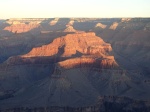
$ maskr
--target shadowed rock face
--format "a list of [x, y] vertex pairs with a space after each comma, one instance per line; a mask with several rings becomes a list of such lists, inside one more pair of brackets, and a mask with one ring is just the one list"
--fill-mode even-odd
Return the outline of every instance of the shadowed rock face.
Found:
[[83, 54], [93, 54], [100, 53], [104, 55], [106, 54], [107, 55], [112, 49], [110, 45], [111, 44], [106, 43], [101, 39], [94, 34], [96, 33], [91, 32], [89, 33], [83, 33], [69, 34], [64, 37], [58, 38], [56, 39], [51, 43], [47, 45], [41, 46], [43, 47], [33, 48], [28, 54], [21, 56], [24, 57], [29, 57], [46, 56], [50, 56], [58, 54], [60, 48], [60, 52], [61, 50], [62, 52], [61, 56], [68, 57], [74, 55], [78, 52], [79, 52]]
[[149, 18], [124, 18], [120, 21], [117, 21], [110, 24], [110, 26], [104, 29], [100, 28], [102, 29], [95, 28], [97, 29], [93, 29], [96, 33], [96, 34], [102, 38], [106, 41], [110, 43], [111, 43], [113, 50], [119, 55], [120, 55], [128, 60], [132, 61], [132, 63], [134, 63], [139, 66], [140, 66], [139, 68], [143, 69], [144, 72], [148, 72], [144, 74], [148, 75], [150, 73], [149, 68], [150, 62], [148, 49], [150, 48], [149, 44], [148, 44], [150, 41], [149, 35], [150, 36], [149, 24], [150, 20]]
[[[88, 63], [91, 64], [97, 63], [97, 66], [102, 66], [102, 68], [108, 66], [117, 66], [117, 64], [115, 61], [113, 56], [109, 56], [109, 54], [112, 50], [110, 44], [106, 43], [101, 39], [99, 37], [95, 36], [95, 33], [92, 32], [88, 33], [83, 33], [69, 34], [63, 37], [58, 38], [53, 40], [53, 42], [47, 45], [42, 46], [40, 47], [34, 48], [28, 53], [24, 55], [15, 57], [12, 57], [7, 60], [7, 64], [12, 64], [35, 63], [43, 62], [41, 61], [38, 60], [45, 60], [43, 59], [47, 60], [48, 58], [48, 62], [54, 62], [54, 59], [56, 62], [56, 58], [60, 61], [68, 58], [69, 60], [63, 62], [63, 63], [67, 63], [62, 65], [64, 66], [65, 65], [67, 66], [63, 68], [66, 68], [70, 66], [70, 68], [76, 65], [78, 66], [79, 65]], [[43, 61], [44, 62], [42, 63], [46, 62], [47, 61]]]
[[[30, 101], [31, 106], [45, 106], [43, 105], [52, 106], [58, 106], [62, 105], [65, 106], [67, 105], [76, 107], [90, 105], [96, 102], [99, 94], [97, 90], [91, 85], [87, 76], [87, 75], [91, 74], [88, 69], [119, 69], [117, 64], [113, 56], [110, 56], [110, 52], [112, 51], [110, 44], [104, 42], [101, 38], [96, 36], [95, 33], [91, 32], [87, 33], [83, 32], [73, 34], [69, 34], [65, 36], [54, 39], [50, 44], [39, 47], [33, 48], [28, 54], [17, 56], [11, 57], [0, 67], [3, 71], [11, 69], [11, 73], [8, 73], [10, 76], [9, 80], [12, 81], [5, 88], [9, 90], [11, 87], [13, 91], [11, 94], [15, 94], [15, 96], [11, 102], [18, 102], [26, 101], [28, 99], [33, 99]], [[38, 70], [37, 66], [37, 72], [40, 71], [45, 76], [39, 76], [39, 73], [36, 79], [30, 78], [26, 76], [32, 75], [30, 76], [36, 76], [36, 74], [31, 70], [35, 70], [32, 68], [28, 71], [29, 67], [28, 69], [27, 65], [35, 67], [38, 65], [42, 68]], [[29, 106], [28, 103], [22, 103], [21, 105]], [[25, 84], [26, 80], [30, 80], [32, 82]], [[21, 71], [19, 71], [14, 67], [20, 67]], [[16, 82], [22, 83], [20, 85], [16, 86]], [[17, 106], [12, 103], [9, 107]], [[45, 96], [44, 99], [39, 97], [40, 95]], [[9, 101], [9, 96], [7, 101], [6, 99], [3, 103]], [[22, 71], [26, 72], [20, 76]], [[33, 103], [38, 101], [39, 99], [40, 103]], [[13, 75], [10, 74], [15, 74], [15, 81]], [[40, 81], [38, 77], [42, 77]], [[14, 88], [18, 88], [15, 92]], [[44, 73], [44, 66], [46, 71]], [[48, 67], [53, 67], [49, 69], [48, 71]], [[5, 80], [5, 77], [2, 79], [0, 80]], [[4, 97], [4, 91], [2, 91]], [[3, 104], [2, 107], [6, 107]], [[10, 68], [15, 68], [14, 70]], [[30, 89], [25, 88], [29, 87]], [[27, 69], [26, 71], [23, 69]], [[44, 85], [40, 84], [44, 83]], [[49, 75], [48, 74], [49, 71]]]
[[[148, 67], [150, 61], [149, 60], [149, 24], [150, 20], [147, 18], [144, 19], [140, 18], [135, 19], [127, 18], [119, 18], [109, 19], [105, 18], [101, 19], [75, 18], [67, 19], [69, 18], [58, 18], [46, 19], [11, 19], [7, 21], [0, 21], [0, 58], [4, 59], [10, 58], [2, 64], [0, 64], [0, 108], [6, 108], [23, 107], [27, 107], [31, 108], [36, 107], [49, 107], [53, 106], [64, 107], [68, 106], [71, 107], [87, 107], [94, 105], [105, 104], [107, 110], [107, 103], [118, 104], [119, 107], [124, 108], [124, 106], [119, 105], [127, 101], [130, 105], [125, 108], [135, 107], [131, 102], [135, 102], [144, 100], [148, 101], [150, 98], [150, 88], [149, 84], [150, 80], [148, 77], [148, 72], [142, 72], [149, 68], [143, 69], [143, 66]], [[148, 108], [148, 103], [140, 103], [139, 106], [145, 108], [146, 104]], [[128, 100], [122, 97], [130, 97], [134, 101]], [[103, 101], [99, 100], [100, 96], [104, 96]], [[86, 33], [83, 31], [94, 31]], [[103, 42], [103, 39], [108, 42], [110, 43]], [[121, 99], [117, 97], [121, 97]]]

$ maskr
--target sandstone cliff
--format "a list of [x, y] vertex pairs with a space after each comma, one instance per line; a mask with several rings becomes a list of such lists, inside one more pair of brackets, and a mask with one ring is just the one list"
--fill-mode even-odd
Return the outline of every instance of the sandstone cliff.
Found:
[[[104, 102], [106, 109], [110, 109], [110, 105], [118, 106], [124, 109], [124, 105], [129, 104], [129, 107], [135, 107], [135, 103], [137, 99], [146, 101], [150, 99], [149, 78], [138, 69], [141, 67], [134, 67], [139, 65], [131, 62], [133, 61], [143, 63], [143, 65], [148, 65], [150, 56], [149, 51], [149, 19], [123, 19], [119, 18], [109, 19], [105, 18], [99, 19], [95, 18], [91, 19], [85, 18], [75, 18], [69, 19], [61, 18], [57, 19], [51, 18], [53, 19], [26, 19], [10, 20], [10, 24], [5, 26], [18, 25], [23, 23], [29, 25], [27, 24], [33, 23], [40, 24], [41, 31], [44, 31], [48, 33], [41, 33], [37, 35], [30, 34], [31, 32], [27, 33], [11, 34], [12, 36], [0, 34], [0, 56], [2, 57], [7, 54], [7, 58], [10, 57], [7, 61], [0, 65], [0, 108], [10, 108], [10, 111], [18, 111], [20, 110], [13, 107], [29, 107], [33, 108], [57, 106], [64, 107], [78, 107], [76, 111], [87, 106], [87, 111], [91, 111], [88, 106], [95, 105], [99, 98], [103, 100], [107, 99], [108, 102]], [[73, 26], [74, 30], [95, 31], [96, 35], [92, 32], [88, 33], [82, 32], [77, 32], [73, 34], [68, 34], [63, 32], [67, 26]], [[122, 97], [131, 97], [135, 100], [130, 106], [131, 100], [123, 100]], [[105, 43], [101, 38], [112, 44]], [[124, 67], [128, 67], [128, 69], [124, 71]], [[128, 102], [122, 105], [122, 101]], [[92, 28], [94, 29], [97, 24], [96, 30], [91, 30]], [[117, 98], [116, 96], [120, 96], [122, 98]], [[115, 55], [115, 60], [114, 57], [109, 55]], [[102, 108], [98, 104], [98, 108]], [[2, 30], [4, 27], [0, 26]], [[111, 46], [113, 46], [113, 53]], [[143, 103], [139, 106], [142, 107]], [[90, 108], [94, 111], [93, 107]], [[108, 26], [105, 29], [104, 26]], [[113, 101], [115, 101], [115, 105]]]
[[83, 33], [69, 34], [63, 37], [58, 38], [53, 40], [53, 42], [47, 45], [44, 45], [40, 47], [34, 48], [27, 54], [26, 54], [21, 57], [29, 57], [46, 56], [54, 56], [52, 55], [58, 54], [59, 49], [63, 49], [61, 55], [66, 57], [74, 55], [78, 52], [79, 52], [83, 54], [100, 54], [107, 55], [112, 49], [110, 45], [111, 44], [106, 43], [100, 38], [94, 35], [96, 34], [92, 32], [88, 33]]
[[[65, 36], [54, 39], [53, 42], [47, 45], [44, 45], [40, 47], [34, 48], [28, 53], [24, 55], [13, 57], [12, 57], [7, 60], [7, 64], [17, 64], [42, 63], [54, 63], [59, 62], [58, 65], [62, 66], [64, 68], [69, 68], [83, 65], [84, 66], [92, 65], [96, 67], [105, 68], [109, 68], [118, 66], [113, 56], [110, 56], [110, 52], [112, 51], [111, 45], [107, 43], [104, 42], [101, 38], [96, 36], [95, 33], [91, 32], [87, 33], [83, 32], [81, 33], [69, 34]], [[61, 61], [65, 60], [66, 61], [62, 62]]]
[[27, 24], [15, 22], [16, 23], [14, 23], [10, 26], [5, 27], [4, 30], [5, 30], [15, 33], [20, 33], [27, 32], [31, 30], [39, 27], [40, 25], [36, 23], [31, 23]]
[[58, 67], [55, 67], [63, 70], [64, 69], [79, 68], [88, 67], [93, 68], [104, 69], [108, 69], [118, 67], [118, 65], [115, 61], [113, 57], [108, 57], [104, 59], [105, 58], [98, 58], [94, 57], [96, 58], [86, 57], [82, 57], [78, 58], [68, 59], [64, 61], [58, 62], [56, 66]]

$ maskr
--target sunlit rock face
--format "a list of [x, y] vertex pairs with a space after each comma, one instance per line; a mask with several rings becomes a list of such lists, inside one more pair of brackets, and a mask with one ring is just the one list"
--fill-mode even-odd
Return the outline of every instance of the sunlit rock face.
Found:
[[49, 23], [51, 26], [56, 25], [59, 19], [60, 18], [56, 18]]
[[6, 27], [3, 29], [14, 33], [22, 33], [27, 32], [39, 27], [41, 22], [43, 22], [41, 21], [45, 19], [8, 19], [10, 20], [6, 22], [11, 25]]
[[10, 31], [14, 33], [20, 33], [27, 32], [35, 28], [38, 28], [39, 26], [40, 25], [35, 23], [31, 23], [29, 24], [14, 24], [5, 28], [4, 30]]
[[[81, 33], [69, 34], [65, 36], [54, 39], [53, 42], [47, 45], [44, 45], [40, 47], [34, 48], [28, 53], [24, 55], [9, 58], [7, 61], [8, 64], [30, 63], [36, 63], [36, 61], [41, 62], [40, 59], [45, 59], [49, 58], [49, 62], [51, 60], [53, 63], [56, 58], [61, 61], [61, 60], [73, 58], [74, 59], [66, 61], [66, 63], [72, 63], [72, 65], [66, 64], [65, 65], [70, 67], [76, 65], [84, 64], [88, 63], [90, 64], [94, 63], [98, 65], [100, 68], [101, 64], [102, 66], [106, 66], [107, 65], [111, 67], [111, 65], [114, 66], [116, 65], [117, 67], [117, 63], [115, 61], [114, 57], [109, 55], [112, 50], [111, 45], [107, 43], [106, 43], [100, 38], [95, 35], [95, 33], [91, 32], [88, 33], [82, 32], [83, 33], [79, 32]], [[39, 56], [39, 60], [38, 58]], [[110, 60], [110, 64], [109, 62]]]
[[108, 26], [106, 25], [101, 23], [97, 23], [95, 26], [95, 28], [100, 28], [104, 29]]
[[82, 54], [96, 54], [96, 53], [101, 55], [101, 54], [105, 55], [105, 54], [107, 55], [112, 49], [110, 45], [111, 44], [106, 43], [100, 38], [95, 35], [95, 33], [91, 32], [89, 33], [83, 33], [69, 34], [63, 37], [58, 38], [53, 40], [53, 42], [47, 45], [44, 45], [40, 47], [34, 48], [27, 54], [26, 54], [21, 57], [28, 57], [45, 56], [52, 56], [58, 53], [61, 48], [62, 53], [61, 56], [64, 57], [68, 57], [77, 54], [77, 52], [81, 53]]
[[[66, 32], [76, 32], [76, 30], [72, 27], [74, 26], [67, 25], [65, 30], [63, 31]], [[69, 24], [70, 24], [70, 23], [69, 22]]]
[[84, 57], [79, 57], [81, 58], [76, 58], [70, 59], [63, 61], [57, 63], [57, 67], [60, 68], [65, 69], [78, 68], [87, 67], [87, 68], [92, 66], [93, 68], [104, 69], [117, 68], [118, 66], [118, 65], [115, 61], [113, 57], [109, 57], [105, 59], [101, 58], [97, 58], [96, 60], [96, 58]]
[[116, 30], [117, 26], [118, 28], [118, 23], [116, 22], [112, 24], [109, 29], [114, 30]]
[[[9, 90], [11, 87], [14, 91], [15, 86], [19, 90], [13, 100], [10, 101], [12, 105], [8, 107], [13, 107], [19, 104], [11, 102], [20, 102], [25, 101], [28, 99], [32, 99], [27, 103], [21, 103], [22, 107], [23, 105], [30, 106], [27, 104], [32, 102], [31, 107], [35, 106], [35, 107], [47, 105], [48, 106], [72, 106], [74, 107], [87, 106], [97, 102], [99, 94], [99, 90], [96, 90], [94, 86], [92, 85], [90, 80], [87, 76], [91, 74], [90, 69], [95, 75], [96, 71], [95, 70], [119, 69], [119, 66], [115, 60], [113, 56], [109, 55], [112, 51], [111, 45], [103, 41], [100, 37], [96, 36], [94, 32], [79, 32], [72, 34], [68, 34], [65, 36], [59, 37], [55, 39], [49, 44], [38, 47], [33, 48], [29, 53], [22, 55], [10, 57], [7, 61], [3, 64], [1, 69], [4, 70], [11, 69], [9, 74], [10, 78], [8, 79], [13, 81], [8, 84], [8, 87], [5, 87]], [[13, 84], [17, 82], [22, 83], [19, 85]], [[13, 80], [14, 76], [11, 74], [15, 74], [16, 79]], [[19, 71], [14, 67], [20, 67]], [[25, 83], [29, 80], [32, 83]], [[26, 86], [31, 89], [26, 89], [25, 85]], [[42, 95], [45, 98], [38, 97]], [[37, 79], [31, 78], [32, 77], [37, 77]], [[0, 106], [5, 108], [5, 105]], [[6, 78], [4, 76], [2, 80]], [[29, 96], [29, 90], [31, 94]], [[78, 103], [79, 100], [82, 103]], [[34, 97], [32, 100], [33, 95], [34, 93]], [[83, 97], [81, 98], [80, 93]], [[30, 68], [32, 66], [35, 68]], [[23, 70], [25, 72], [22, 74]], [[40, 84], [44, 83], [44, 85]], [[49, 66], [49, 71], [48, 69]]]
[[[73, 107], [77, 111], [87, 109], [87, 111], [99, 111], [91, 109], [102, 109], [102, 111], [107, 110], [109, 105], [111, 111], [110, 104], [115, 106], [117, 105], [119, 109], [130, 109], [131, 111], [137, 108], [148, 108], [150, 99], [149, 72], [148, 73], [150, 63], [149, 42], [149, 37], [150, 33], [149, 26], [150, 19], [146, 18], [103, 18], [60, 18], [42, 19], [12, 19], [5, 21], [0, 21], [0, 59], [5, 60], [0, 66], [0, 110], [10, 108], [10, 111], [19, 111], [19, 109], [25, 110], [27, 108], [36, 111], [42, 111], [42, 108], [51, 110], [53, 106], [56, 110], [60, 107], [65, 110]], [[19, 30], [30, 24], [36, 24], [34, 29], [27, 27], [28, 30]], [[15, 25], [19, 28], [12, 27], [13, 30], [4, 30], [4, 29]], [[3, 57], [7, 54], [7, 58]], [[38, 33], [35, 34], [35, 29]], [[148, 68], [143, 68], [144, 65]]]

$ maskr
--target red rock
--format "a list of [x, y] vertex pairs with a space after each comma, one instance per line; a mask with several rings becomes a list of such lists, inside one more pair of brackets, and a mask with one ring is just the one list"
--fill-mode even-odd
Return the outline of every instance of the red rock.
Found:
[[69, 34], [63, 37], [58, 38], [53, 40], [53, 42], [47, 45], [44, 45], [40, 47], [34, 48], [27, 54], [22, 56], [23, 57], [29, 57], [46, 56], [52, 56], [58, 53], [59, 50], [57, 49], [64, 47], [63, 49], [64, 51], [62, 55], [64, 57], [72, 56], [73, 55], [77, 53], [77, 51], [83, 54], [92, 54], [101, 53], [105, 55], [106, 54], [112, 50], [110, 44], [106, 43], [99, 37], [95, 36], [95, 33], [91, 32], [89, 33], [83, 33]]
[[58, 66], [62, 68], [66, 68], [89, 66], [93, 66], [101, 68], [109, 68], [118, 66], [113, 56], [109, 56], [109, 53], [112, 49], [110, 45], [110, 44], [104, 42], [101, 38], [96, 36], [95, 33], [91, 32], [87, 33], [83, 32], [81, 33], [69, 34], [65, 36], [54, 39], [53, 42], [47, 45], [44, 45], [40, 47], [34, 48], [28, 53], [24, 55], [15, 57], [8, 58], [10, 59], [6, 61], [9, 64], [28, 64], [33, 63], [31, 64], [44, 63], [57, 63]]
[[35, 23], [31, 24], [13, 24], [10, 26], [5, 27], [4, 30], [10, 31], [14, 33], [20, 33], [27, 32], [31, 30], [39, 27], [41, 25], [37, 24], [33, 24]]

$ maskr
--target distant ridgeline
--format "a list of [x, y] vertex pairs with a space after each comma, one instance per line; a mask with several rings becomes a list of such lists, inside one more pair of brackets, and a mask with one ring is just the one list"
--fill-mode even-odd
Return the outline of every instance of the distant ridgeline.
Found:
[[50, 18], [11, 18], [7, 20], [12, 21], [17, 20], [24, 21], [31, 21], [44, 20], [48, 20]]

